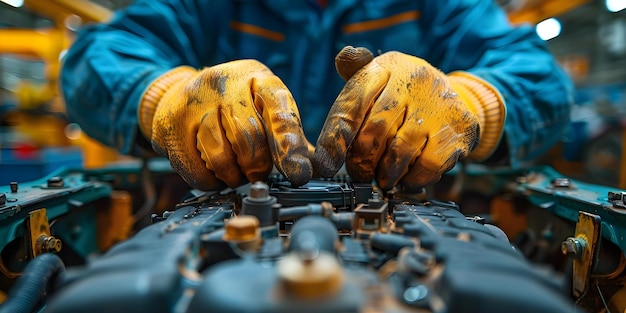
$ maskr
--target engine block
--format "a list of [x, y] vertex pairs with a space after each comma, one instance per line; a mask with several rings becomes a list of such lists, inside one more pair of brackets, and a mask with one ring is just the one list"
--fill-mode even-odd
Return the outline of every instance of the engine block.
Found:
[[545, 274], [536, 270], [509, 242], [501, 230], [480, 218], [463, 216], [456, 204], [447, 202], [408, 200], [398, 196], [384, 198], [369, 185], [332, 181], [313, 181], [299, 188], [291, 188], [279, 180], [264, 183], [256, 182], [243, 192], [199, 194], [180, 203], [172, 210], [153, 217], [153, 223], [83, 266], [70, 268], [54, 280], [47, 302], [46, 312], [424, 312], [573, 312], [574, 308], [557, 283]]

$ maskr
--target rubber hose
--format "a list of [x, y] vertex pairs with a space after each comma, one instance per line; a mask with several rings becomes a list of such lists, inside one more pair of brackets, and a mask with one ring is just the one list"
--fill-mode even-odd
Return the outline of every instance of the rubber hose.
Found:
[[31, 313], [35, 310], [46, 295], [47, 291], [47, 287], [51, 278], [64, 271], [65, 267], [63, 261], [56, 254], [46, 253], [35, 258], [29, 262], [22, 274], [17, 280], [8, 293], [7, 299], [0, 307], [0, 313]]

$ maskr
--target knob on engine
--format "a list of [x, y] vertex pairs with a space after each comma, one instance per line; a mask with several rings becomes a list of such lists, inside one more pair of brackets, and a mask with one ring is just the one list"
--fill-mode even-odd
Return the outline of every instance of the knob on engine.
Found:
[[335, 245], [338, 240], [338, 236], [332, 223], [327, 219], [317, 216], [310, 216], [300, 219], [294, 226], [291, 234], [290, 251], [278, 264], [278, 274], [286, 290], [294, 296], [306, 299], [319, 298], [335, 294], [340, 291], [344, 281], [344, 274], [342, 268], [333, 252], [335, 251]]
[[236, 243], [241, 249], [247, 250], [256, 248], [260, 242], [261, 237], [259, 225], [259, 221], [255, 216], [247, 215], [241, 215], [228, 221], [225, 226], [225, 232], [223, 236], [224, 240]]
[[309, 299], [321, 298], [338, 293], [343, 285], [344, 279], [343, 271], [338, 261], [334, 255], [324, 251], [318, 251], [318, 253], [298, 253], [294, 252], [290, 253], [278, 262], [278, 274], [286, 290], [293, 295], [300, 298]]

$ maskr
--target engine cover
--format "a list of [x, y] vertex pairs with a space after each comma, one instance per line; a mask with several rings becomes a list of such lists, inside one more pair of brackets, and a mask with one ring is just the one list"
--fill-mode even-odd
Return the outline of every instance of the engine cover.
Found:
[[154, 223], [80, 268], [70, 268], [57, 281], [47, 306], [47, 312], [416, 312], [573, 312], [575, 307], [563, 295], [556, 283], [533, 267], [508, 241], [502, 231], [491, 225], [484, 225], [480, 219], [463, 216], [454, 203], [382, 198], [368, 186], [333, 182], [315, 181], [298, 189], [274, 184], [255, 183], [240, 200], [226, 200], [218, 194], [191, 199], [178, 205], [176, 209], [154, 219]]

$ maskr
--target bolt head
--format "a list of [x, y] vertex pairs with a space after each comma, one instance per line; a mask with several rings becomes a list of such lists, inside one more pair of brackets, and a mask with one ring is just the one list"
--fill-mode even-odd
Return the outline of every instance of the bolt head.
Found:
[[269, 196], [269, 186], [263, 182], [257, 181], [251, 185], [249, 193], [249, 198], [254, 199], [267, 199]]
[[52, 188], [59, 188], [64, 186], [64, 182], [62, 178], [58, 176], [56, 176], [49, 178], [47, 181], [47, 187]]
[[260, 230], [259, 221], [256, 217], [249, 215], [242, 215], [228, 221], [225, 226], [224, 240], [239, 242], [242, 242], [254, 240], [260, 237]]
[[571, 186], [571, 182], [568, 178], [562, 177], [558, 178], [553, 179], [551, 183], [553, 187], [558, 188], [568, 188]]
[[583, 239], [570, 237], [563, 241], [561, 245], [561, 250], [564, 255], [571, 255], [575, 258], [578, 258], [582, 256], [584, 247], [586, 243]]

